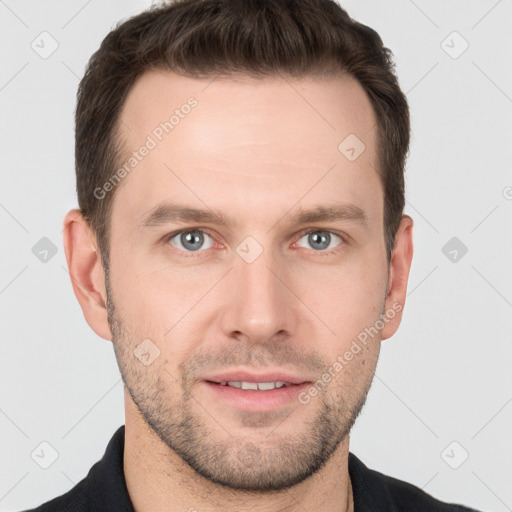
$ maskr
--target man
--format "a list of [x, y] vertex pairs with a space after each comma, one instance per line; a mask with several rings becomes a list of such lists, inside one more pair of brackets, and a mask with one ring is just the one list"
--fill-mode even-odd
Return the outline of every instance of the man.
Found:
[[104, 456], [75, 488], [35, 510], [230, 511], [469, 511], [466, 506], [443, 503], [414, 486], [368, 469], [349, 449], [349, 433], [364, 404], [373, 379], [382, 341], [394, 335], [401, 321], [413, 251], [412, 219], [404, 214], [404, 170], [409, 141], [409, 107], [394, 75], [391, 56], [374, 30], [355, 22], [332, 0], [184, 0], [143, 12], [113, 29], [92, 58], [79, 88], [76, 116], [76, 165], [79, 208], [68, 213], [64, 221], [64, 245], [73, 288], [90, 328], [112, 343], [125, 386], [126, 423], [114, 435]]

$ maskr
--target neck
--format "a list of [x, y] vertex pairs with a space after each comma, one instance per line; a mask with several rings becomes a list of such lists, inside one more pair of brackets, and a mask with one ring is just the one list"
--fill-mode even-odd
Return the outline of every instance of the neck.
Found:
[[[147, 512], [156, 510], [170, 512], [179, 510], [209, 512], [239, 510], [247, 511], [286, 512], [310, 510], [322, 510], [322, 512], [353, 512], [354, 508], [351, 483], [348, 471], [348, 457], [349, 435], [342, 441], [327, 464], [315, 474], [301, 483], [289, 489], [267, 493], [253, 493], [228, 489], [210, 481], [195, 472], [148, 427], [133, 404], [127, 404], [125, 429], [124, 472], [129, 495], [136, 512]], [[128, 407], [132, 408], [129, 414]]]

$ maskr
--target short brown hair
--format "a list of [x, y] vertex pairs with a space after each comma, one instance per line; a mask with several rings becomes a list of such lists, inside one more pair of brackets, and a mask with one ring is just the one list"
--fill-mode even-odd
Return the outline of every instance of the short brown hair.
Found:
[[77, 93], [75, 158], [79, 207], [96, 235], [105, 267], [108, 272], [110, 221], [113, 192], [98, 200], [95, 191], [112, 176], [119, 162], [122, 144], [119, 139], [119, 116], [128, 93], [137, 78], [148, 69], [166, 69], [189, 77], [205, 78], [221, 75], [229, 77], [238, 74], [257, 77], [284, 75], [294, 77], [349, 74], [359, 82], [368, 96], [376, 114], [378, 133], [378, 171], [384, 191], [384, 232], [388, 265], [404, 207], [404, 174], [410, 135], [409, 109], [406, 98], [399, 86], [391, 53], [374, 30], [354, 20], [333, 0], [177, 0], [168, 4], [155, 6], [118, 24], [103, 40], [100, 47], [91, 57]]

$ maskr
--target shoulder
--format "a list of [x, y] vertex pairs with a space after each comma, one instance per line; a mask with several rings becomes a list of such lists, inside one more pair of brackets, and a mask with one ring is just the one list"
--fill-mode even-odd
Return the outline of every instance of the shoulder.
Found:
[[435, 498], [423, 490], [409, 483], [368, 468], [364, 463], [349, 451], [349, 471], [353, 488], [355, 507], [356, 512], [377, 509], [392, 512], [409, 512], [413, 510], [417, 512], [479, 512], [461, 504], [443, 502]]
[[435, 498], [431, 495], [419, 488], [407, 482], [385, 475], [381, 473], [375, 472], [382, 481], [387, 487], [396, 504], [397, 508], [400, 512], [409, 512], [414, 509], [417, 512], [479, 512], [461, 504], [443, 502]]

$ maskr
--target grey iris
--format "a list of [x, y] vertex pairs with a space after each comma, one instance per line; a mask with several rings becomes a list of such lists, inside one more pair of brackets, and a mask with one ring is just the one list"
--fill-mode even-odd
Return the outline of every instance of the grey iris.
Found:
[[[328, 247], [330, 242], [330, 233], [323, 231], [319, 231], [321, 232], [313, 232], [309, 234], [308, 240], [313, 248], [315, 243], [321, 243], [323, 247], [319, 247], [319, 249], [324, 249]], [[324, 234], [318, 234], [320, 233], [326, 233]]]
[[198, 250], [204, 241], [204, 237], [200, 231], [196, 230], [191, 232], [182, 233], [180, 236], [180, 240], [183, 246], [189, 250], [193, 251]]

